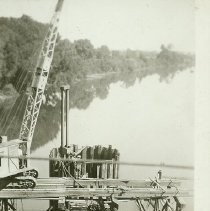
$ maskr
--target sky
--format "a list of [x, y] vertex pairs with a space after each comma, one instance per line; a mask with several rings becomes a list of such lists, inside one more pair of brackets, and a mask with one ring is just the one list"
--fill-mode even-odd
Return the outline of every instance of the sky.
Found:
[[[98, 47], [102, 45], [106, 45], [111, 49], [117, 49], [122, 50], [127, 49], [152, 50], [159, 50], [161, 44], [172, 44], [174, 49], [174, 50], [192, 52], [194, 51], [195, 28], [194, 25], [194, 12], [195, 8], [193, 0], [65, 0], [60, 23], [60, 33], [63, 38], [67, 38], [71, 41], [79, 39], [89, 39], [94, 46]], [[56, 4], [57, 0], [0, 0], [0, 16], [13, 17], [19, 17], [23, 14], [27, 14], [36, 20], [43, 22], [49, 22]]]

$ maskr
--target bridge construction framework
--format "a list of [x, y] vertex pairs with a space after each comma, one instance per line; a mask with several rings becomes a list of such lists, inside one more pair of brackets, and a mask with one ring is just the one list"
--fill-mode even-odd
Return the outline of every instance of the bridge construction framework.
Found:
[[[138, 180], [102, 179], [79, 179], [75, 181], [70, 178], [41, 178], [37, 180], [37, 186], [33, 189], [4, 189], [0, 190], [0, 211], [17, 210], [15, 206], [15, 199], [27, 199], [50, 200], [55, 203], [50, 203], [49, 211], [60, 210], [58, 211], [75, 210], [79, 207], [83, 210], [87, 210], [114, 211], [118, 210], [118, 201], [132, 200], [135, 201], [140, 211], [180, 211], [184, 209], [183, 197], [192, 197], [192, 191], [179, 189], [180, 181], [162, 180], [158, 181], [154, 180]], [[74, 186], [79, 183], [82, 187]]]

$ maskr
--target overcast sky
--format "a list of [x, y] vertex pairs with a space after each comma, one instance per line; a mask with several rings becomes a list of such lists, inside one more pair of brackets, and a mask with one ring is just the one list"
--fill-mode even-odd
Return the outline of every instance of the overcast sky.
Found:
[[[194, 38], [195, 34], [194, 25], [194, 0], [65, 0], [60, 25], [60, 33], [63, 38], [67, 38], [72, 41], [77, 39], [86, 38], [90, 40], [96, 48], [102, 45], [106, 45], [112, 49], [124, 49], [159, 50], [161, 44], [164, 43], [166, 44], [171, 43], [174, 47], [175, 50], [188, 51], [194, 51]], [[23, 13], [28, 15], [41, 22], [49, 22], [53, 12], [57, 0], [0, 0], [0, 16], [20, 17]]]

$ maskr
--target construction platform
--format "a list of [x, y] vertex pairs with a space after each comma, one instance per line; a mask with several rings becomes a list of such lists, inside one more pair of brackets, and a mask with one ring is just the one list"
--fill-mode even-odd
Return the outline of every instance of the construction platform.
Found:
[[81, 179], [75, 180], [68, 178], [41, 178], [37, 180], [37, 186], [33, 189], [4, 189], [0, 190], [0, 198], [3, 199], [34, 199], [57, 200], [60, 198], [66, 198], [86, 199], [94, 197], [106, 197], [111, 196], [119, 200], [129, 199], [130, 200], [138, 198], [167, 197], [192, 197], [192, 190], [188, 190], [178, 189], [181, 183], [180, 181], [162, 180], [157, 182], [152, 180], [131, 180], [109, 179], [105, 180], [101, 179]]

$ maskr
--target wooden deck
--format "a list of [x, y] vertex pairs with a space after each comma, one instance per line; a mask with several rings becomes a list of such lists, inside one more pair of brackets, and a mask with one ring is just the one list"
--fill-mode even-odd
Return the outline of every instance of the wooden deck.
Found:
[[[37, 179], [37, 184], [36, 188], [32, 189], [4, 189], [0, 191], [0, 198], [4, 198], [6, 199], [10, 198], [15, 199], [54, 199], [56, 200], [63, 197], [72, 198], [76, 197], [77, 198], [103, 197], [112, 196], [117, 199], [128, 199], [160, 197], [172, 197], [176, 196], [183, 197], [188, 197], [192, 196], [192, 191], [188, 190], [184, 190], [178, 189], [172, 186], [179, 186], [181, 182], [177, 181], [171, 182], [170, 180], [166, 180], [160, 181], [161, 188], [159, 187], [154, 187], [154, 183], [152, 181], [140, 180], [122, 180], [114, 179], [106, 180], [98, 179], [78, 180], [74, 180], [67, 178], [43, 178], [41, 179]], [[81, 188], [75, 187], [75, 183], [77, 187], [77, 185], [81, 185]], [[171, 184], [171, 189], [166, 187]]]

